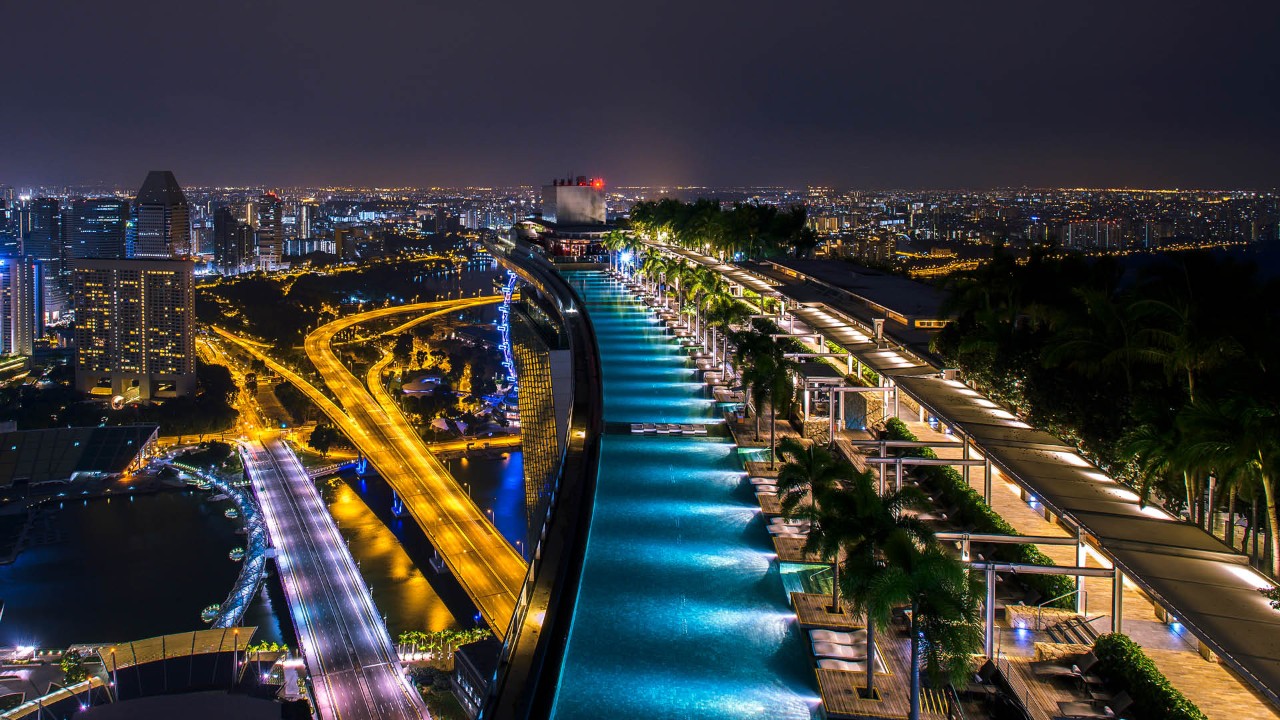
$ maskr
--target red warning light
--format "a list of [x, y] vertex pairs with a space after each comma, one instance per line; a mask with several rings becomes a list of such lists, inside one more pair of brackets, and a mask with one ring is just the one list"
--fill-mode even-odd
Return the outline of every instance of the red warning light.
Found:
[[594, 178], [591, 183], [592, 187], [597, 190], [602, 190], [604, 186], [604, 181], [599, 178]]

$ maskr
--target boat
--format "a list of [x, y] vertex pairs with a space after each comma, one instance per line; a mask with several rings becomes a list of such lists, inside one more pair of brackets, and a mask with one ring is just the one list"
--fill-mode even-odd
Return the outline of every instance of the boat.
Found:
[[224, 516], [229, 519], [235, 519], [239, 517], [239, 512], [234, 508], [229, 508], [224, 511]]
[[221, 610], [221, 605], [217, 603], [207, 606], [201, 613], [201, 618], [204, 623], [212, 623], [218, 616]]
[[238, 562], [242, 561], [245, 555], [245, 549], [242, 547], [235, 547], [230, 551], [229, 556], [231, 560]]

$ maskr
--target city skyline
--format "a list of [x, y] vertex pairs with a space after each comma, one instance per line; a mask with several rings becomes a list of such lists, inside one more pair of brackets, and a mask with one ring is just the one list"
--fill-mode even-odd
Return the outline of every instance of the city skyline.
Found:
[[[997, 4], [975, 9], [928, 3], [907, 17], [883, 7], [814, 7], [779, 15], [766, 5], [649, 6], [641, 10], [585, 5], [416, 8], [384, 5], [358, 15], [334, 4], [224, 5], [219, 13], [140, 2], [125, 8], [86, 7], [65, 18], [35, 3], [8, 9], [12, 27], [56, 28], [58, 54], [15, 76], [11, 97], [30, 100], [0, 120], [0, 162], [9, 183], [125, 183], [156, 166], [170, 168], [189, 186], [253, 183], [401, 186], [526, 184], [570, 172], [613, 167], [610, 185], [824, 184], [845, 187], [1275, 187], [1274, 173], [1262, 159], [1280, 154], [1274, 128], [1280, 104], [1263, 90], [1278, 67], [1264, 40], [1277, 10], [1257, 1], [1222, 9], [1184, 1], [1159, 6], [1053, 9]], [[15, 33], [8, 49], [13, 59], [45, 57], [49, 32]], [[100, 62], [130, 74], [147, 91], [131, 92], [84, 69]]]

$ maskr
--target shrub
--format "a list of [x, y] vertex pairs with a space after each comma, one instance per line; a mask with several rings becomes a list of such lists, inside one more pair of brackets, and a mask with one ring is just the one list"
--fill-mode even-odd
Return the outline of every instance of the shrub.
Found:
[[[955, 508], [955, 519], [959, 524], [972, 527], [975, 532], [1018, 536], [1017, 531], [987, 504], [981, 494], [974, 490], [954, 468], [949, 466], [920, 466], [914, 470], [921, 482], [936, 493], [944, 505]], [[1024, 586], [1040, 594], [1043, 600], [1058, 598], [1051, 606], [1067, 609], [1074, 609], [1074, 598], [1064, 596], [1076, 590], [1074, 578], [1063, 575], [1022, 575], [1017, 578]], [[1057, 564], [1032, 544], [1001, 544], [995, 546], [992, 559], [1006, 562], [1023, 563], [1051, 566]], [[899, 418], [891, 418], [885, 422], [887, 439], [913, 441], [919, 440]], [[937, 458], [930, 448], [908, 449], [905, 454], [928, 458]]]
[[1207, 720], [1207, 716], [1170, 683], [1140, 647], [1125, 634], [1113, 633], [1100, 637], [1095, 644], [1094, 652], [1098, 660], [1101, 675], [1117, 688], [1126, 691], [1135, 702], [1131, 713], [1139, 720]]

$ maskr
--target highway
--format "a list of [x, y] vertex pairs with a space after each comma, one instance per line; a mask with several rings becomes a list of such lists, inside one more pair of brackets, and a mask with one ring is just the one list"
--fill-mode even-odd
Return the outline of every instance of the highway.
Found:
[[263, 440], [242, 443], [243, 460], [259, 499], [277, 554], [277, 565], [303, 655], [312, 680], [316, 709], [325, 720], [406, 719], [427, 717], [426, 708], [405, 678], [383, 621], [347, 547], [312, 481], [292, 451], [277, 437], [267, 437]]
[[331, 342], [337, 333], [352, 326], [399, 314], [421, 312], [436, 315], [502, 300], [500, 295], [384, 308], [335, 320], [308, 335], [306, 352], [346, 411], [305, 379], [267, 355], [261, 345], [214, 326], [214, 332], [245, 349], [306, 394], [360, 449], [398, 495], [499, 640], [504, 637], [528, 568], [523, 558], [505, 539], [434, 456], [399, 411], [388, 414], [334, 354]]
[[337, 357], [332, 348], [333, 336], [355, 325], [398, 314], [435, 311], [446, 312], [501, 301], [500, 295], [478, 298], [386, 308], [336, 319], [309, 334], [304, 345], [308, 356], [356, 426], [348, 435], [397, 493], [406, 508], [444, 560], [447, 567], [464, 588], [497, 638], [503, 639], [528, 568], [524, 560], [433, 455], [403, 415], [395, 407], [383, 407]]

